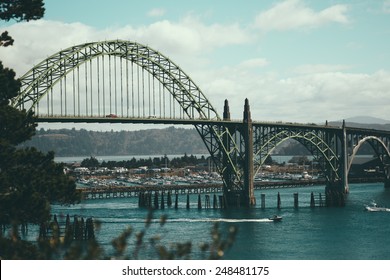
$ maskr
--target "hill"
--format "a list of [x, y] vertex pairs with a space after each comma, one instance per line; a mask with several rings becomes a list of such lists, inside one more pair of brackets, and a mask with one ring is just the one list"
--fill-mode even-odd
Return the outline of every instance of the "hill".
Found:
[[[57, 156], [104, 156], [127, 155], [153, 155], [176, 154], [208, 154], [206, 147], [198, 133], [195, 129], [169, 127], [162, 129], [151, 129], [135, 131], [88, 131], [84, 129], [52, 129], [46, 130], [42, 129], [38, 130], [35, 136], [29, 141], [23, 144], [24, 147], [29, 146], [35, 147], [43, 152], [54, 151]], [[274, 150], [274, 154], [285, 155], [307, 155], [308, 153], [305, 147], [293, 140], [288, 140]], [[390, 124], [378, 124], [356, 123], [346, 121], [348, 126], [384, 130], [390, 130]], [[341, 126], [342, 122], [329, 122], [330, 125]], [[367, 152], [365, 148], [361, 152]]]
[[54, 151], [57, 156], [93, 156], [116, 155], [135, 155], [178, 154], [206, 154], [207, 150], [196, 129], [189, 129], [170, 127], [163, 129], [153, 129], [134, 131], [122, 131], [118, 132], [112, 131], [105, 131], [103, 132], [71, 129], [47, 130], [42, 129], [37, 131], [36, 135], [29, 141], [22, 145], [27, 146], [35, 147], [43, 152]]

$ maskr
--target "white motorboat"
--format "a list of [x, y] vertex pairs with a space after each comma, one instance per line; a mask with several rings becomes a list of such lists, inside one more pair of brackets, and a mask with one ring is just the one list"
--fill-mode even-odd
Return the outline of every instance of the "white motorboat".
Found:
[[282, 219], [282, 217], [280, 216], [274, 215], [274, 216], [269, 218], [269, 220], [274, 221], [275, 222], [283, 220]]
[[390, 212], [390, 208], [383, 207], [379, 207], [376, 202], [372, 201], [369, 205], [365, 205], [365, 209], [370, 212]]

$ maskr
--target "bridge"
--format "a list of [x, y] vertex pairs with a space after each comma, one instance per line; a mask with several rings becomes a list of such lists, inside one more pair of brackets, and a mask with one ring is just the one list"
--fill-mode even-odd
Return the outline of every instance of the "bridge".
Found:
[[225, 100], [222, 117], [200, 89], [182, 69], [167, 57], [150, 47], [134, 42], [116, 40], [112, 41], [93, 42], [70, 47], [51, 56], [39, 63], [20, 78], [21, 88], [18, 96], [13, 100], [12, 105], [16, 108], [34, 112], [39, 122], [127, 123], [180, 124], [194, 125], [205, 144], [223, 180], [223, 190], [224, 204], [228, 207], [256, 205], [254, 193], [254, 178], [260, 170], [266, 159], [278, 145], [289, 139], [295, 139], [307, 148], [319, 164], [326, 181], [326, 202], [328, 206], [345, 204], [345, 195], [349, 192], [348, 177], [352, 162], [361, 146], [365, 143], [370, 144], [381, 164], [385, 174], [385, 187], [390, 187], [390, 132], [368, 129], [347, 127], [345, 121], [341, 127], [326, 125], [287, 123], [256, 122], [252, 120], [249, 101], [245, 100], [243, 112], [243, 120], [238, 121], [230, 119], [229, 101]]

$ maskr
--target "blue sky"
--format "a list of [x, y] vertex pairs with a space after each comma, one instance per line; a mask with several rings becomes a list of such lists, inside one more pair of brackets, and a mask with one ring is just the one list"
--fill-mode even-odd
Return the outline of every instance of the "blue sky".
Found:
[[224, 99], [228, 97], [233, 118], [241, 118], [245, 98], [249, 98], [253, 119], [271, 121], [315, 122], [319, 123], [362, 115], [390, 120], [389, 112], [390, 98], [390, 0], [359, 1], [309, 0], [260, 1], [251, 0], [241, 1], [193, 1], [163, 0], [133, 1], [119, 0], [105, 1], [45, 0], [46, 13], [44, 19], [36, 22], [3, 24], [0, 28], [7, 29], [16, 40], [14, 47], [0, 50], [0, 58], [5, 64], [14, 68], [20, 76], [35, 64], [61, 49], [90, 41], [117, 39], [136, 41], [158, 50], [178, 64], [198, 85], [216, 108], [222, 108]]

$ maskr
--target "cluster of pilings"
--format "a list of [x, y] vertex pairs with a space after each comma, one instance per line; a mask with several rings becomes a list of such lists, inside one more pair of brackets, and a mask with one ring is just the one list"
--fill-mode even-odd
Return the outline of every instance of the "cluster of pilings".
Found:
[[[311, 208], [318, 207], [325, 207], [326, 205], [326, 201], [321, 193], [317, 194], [315, 194], [312, 192], [311, 191], [310, 200], [310, 206]], [[294, 208], [298, 208], [299, 206], [299, 195], [298, 193], [294, 193], [293, 195], [294, 201]], [[280, 194], [278, 191], [277, 198], [277, 208], [280, 209], [282, 208], [282, 203]], [[265, 194], [261, 194], [261, 208], [264, 209], [265, 209], [265, 204], [266, 199], [265, 198]]]
[[[173, 201], [171, 192], [167, 192], [167, 193], [155, 191], [156, 192], [140, 192], [138, 204], [140, 208], [159, 209], [171, 208], [178, 209], [179, 201], [179, 195], [175, 193], [174, 202]], [[215, 194], [211, 197], [209, 194], [205, 194], [203, 202], [202, 199], [201, 194], [198, 194], [197, 207], [199, 209], [222, 209], [227, 208], [225, 195], [219, 195]], [[315, 194], [311, 191], [310, 202], [310, 207], [322, 207], [326, 206], [326, 200], [324, 195], [320, 193]], [[299, 194], [294, 192], [294, 208], [299, 208]], [[261, 208], [264, 209], [266, 204], [265, 194], [261, 194]], [[280, 194], [278, 191], [277, 198], [277, 208], [280, 209], [282, 204]], [[186, 194], [186, 208], [190, 210], [190, 194]], [[237, 196], [237, 205], [235, 205], [235, 209], [236, 208], [240, 207], [240, 200]]]
[[[165, 207], [178, 209], [179, 201], [179, 195], [174, 193], [174, 204], [173, 201], [171, 191], [167, 192], [168, 193], [155, 191], [154, 193], [150, 192], [140, 192], [139, 195], [138, 205], [142, 208], [161, 209], [165, 209]], [[206, 209], [212, 208], [215, 209], [221, 208], [225, 208], [225, 204], [223, 195], [216, 196], [218, 195], [214, 194], [211, 200], [210, 194], [206, 194], [202, 204], [202, 199], [201, 194], [198, 194], [197, 207], [199, 209], [205, 208]], [[186, 208], [190, 210], [190, 195], [191, 194], [187, 193], [186, 198]]]
[[87, 218], [85, 221], [83, 217], [79, 217], [75, 215], [72, 223], [69, 215], [67, 215], [65, 223], [61, 229], [61, 225], [58, 221], [56, 215], [53, 215], [53, 220], [48, 222], [44, 222], [40, 224], [39, 235], [39, 239], [58, 238], [62, 236], [68, 241], [71, 240], [90, 240], [95, 238], [94, 225], [92, 218]]

